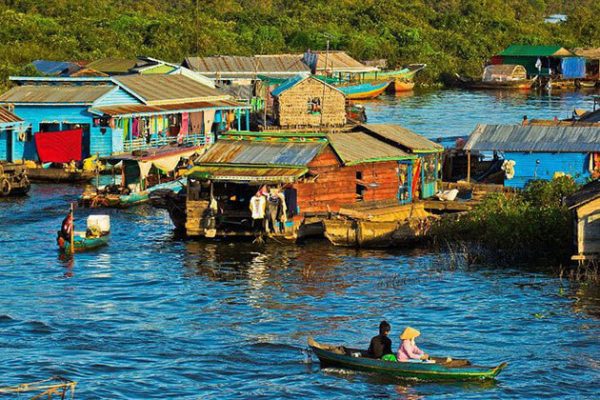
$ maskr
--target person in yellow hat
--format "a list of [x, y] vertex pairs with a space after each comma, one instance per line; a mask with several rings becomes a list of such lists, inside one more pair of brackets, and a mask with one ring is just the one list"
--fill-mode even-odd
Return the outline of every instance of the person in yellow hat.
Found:
[[428, 360], [429, 356], [416, 346], [415, 339], [421, 335], [419, 331], [415, 329], [407, 326], [400, 336], [400, 338], [402, 341], [399, 348], [397, 352], [397, 357], [396, 357], [399, 362], [407, 362], [413, 360]]

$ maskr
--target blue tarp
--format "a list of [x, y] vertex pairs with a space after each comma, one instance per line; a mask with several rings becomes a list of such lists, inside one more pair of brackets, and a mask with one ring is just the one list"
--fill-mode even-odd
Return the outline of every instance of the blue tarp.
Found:
[[586, 73], [585, 62], [585, 58], [581, 57], [566, 57], [561, 60], [562, 75], [563, 79], [572, 79], [585, 78]]

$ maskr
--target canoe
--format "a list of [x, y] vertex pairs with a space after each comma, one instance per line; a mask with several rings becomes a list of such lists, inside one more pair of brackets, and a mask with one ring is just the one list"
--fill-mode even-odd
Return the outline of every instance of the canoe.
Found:
[[347, 99], [353, 100], [357, 100], [372, 99], [377, 97], [383, 93], [393, 81], [387, 81], [385, 82], [373, 82], [358, 84], [353, 84], [342, 86], [336, 87], [345, 94]]
[[399, 377], [431, 381], [465, 381], [494, 379], [508, 364], [502, 363], [494, 367], [478, 366], [473, 365], [467, 360], [454, 360], [447, 362], [445, 358], [437, 358], [435, 363], [420, 362], [416, 363], [410, 362], [392, 362], [366, 357], [366, 351], [358, 349], [353, 349], [340, 346], [331, 346], [319, 344], [310, 337], [308, 341], [311, 350], [319, 359], [322, 368], [335, 367], [391, 375]]
[[96, 176], [94, 172], [82, 171], [72, 171], [74, 172], [67, 171], [61, 168], [27, 168], [27, 176], [31, 182], [46, 183], [79, 183], [88, 182]]
[[524, 79], [508, 81], [484, 81], [480, 79], [471, 79], [463, 77], [457, 75], [459, 86], [466, 89], [479, 90], [530, 90], [537, 79], [536, 78], [530, 79]]
[[426, 64], [411, 64], [404, 68], [398, 70], [386, 71], [369, 72], [361, 75], [362, 80], [366, 82], [386, 80], [390, 79], [399, 80], [404, 80], [408, 81], [413, 79], [415, 75], [426, 67]]
[[[74, 238], [74, 244], [75, 252], [80, 252], [92, 250], [108, 245], [109, 235], [89, 238], [82, 235], [76, 235]], [[65, 242], [63, 246], [59, 246], [60, 250], [69, 254], [70, 250], [70, 242]]]

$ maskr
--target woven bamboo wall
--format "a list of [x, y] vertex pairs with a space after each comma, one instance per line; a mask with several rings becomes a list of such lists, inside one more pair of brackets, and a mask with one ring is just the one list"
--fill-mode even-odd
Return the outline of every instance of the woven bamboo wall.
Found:
[[[321, 126], [342, 126], [346, 123], [345, 100], [345, 95], [341, 92], [318, 80], [313, 78], [308, 78], [293, 87], [283, 92], [279, 97], [275, 99], [274, 106], [275, 116], [280, 126], [284, 127]], [[308, 103], [315, 98], [321, 99], [321, 114], [308, 112]]]
[[362, 201], [376, 201], [397, 199], [399, 183], [396, 161], [391, 161], [361, 164], [353, 166], [342, 166], [334, 152], [329, 147], [309, 164], [310, 173], [319, 177], [313, 182], [300, 182], [293, 185], [297, 189], [298, 203], [301, 213], [308, 213], [337, 212], [342, 205], [353, 204], [361, 200], [356, 193], [357, 180], [356, 173], [361, 171], [363, 183], [377, 183], [377, 188], [369, 187], [364, 191]]
[[187, 199], [186, 204], [186, 222], [185, 226], [187, 235], [190, 236], [197, 236], [204, 235], [204, 229], [202, 226], [202, 217], [209, 205], [209, 202], [206, 200], [199, 200], [195, 201]]

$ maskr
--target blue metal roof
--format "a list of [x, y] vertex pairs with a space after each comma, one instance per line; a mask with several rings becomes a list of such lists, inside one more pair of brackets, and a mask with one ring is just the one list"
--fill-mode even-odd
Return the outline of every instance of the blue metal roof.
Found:
[[293, 87], [297, 84], [301, 82], [309, 77], [308, 75], [304, 75], [300, 74], [288, 79], [285, 81], [274, 90], [271, 92], [272, 96], [278, 96], [287, 90]]
[[600, 126], [548, 126], [528, 125], [524, 126], [518, 125], [478, 125], [471, 135], [464, 148], [467, 150], [517, 152], [575, 152], [579, 153], [600, 152]]
[[65, 74], [67, 75], [80, 69], [80, 67], [76, 64], [68, 62], [57, 61], [41, 60], [36, 60], [32, 62], [32, 63], [37, 70], [41, 73], [45, 75], [49, 75], [53, 76]]

